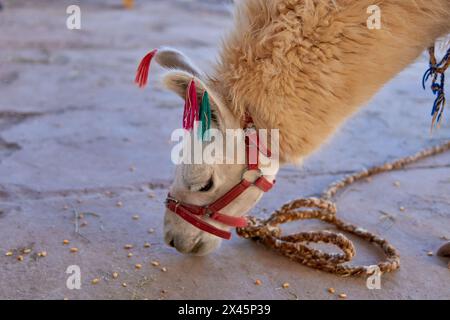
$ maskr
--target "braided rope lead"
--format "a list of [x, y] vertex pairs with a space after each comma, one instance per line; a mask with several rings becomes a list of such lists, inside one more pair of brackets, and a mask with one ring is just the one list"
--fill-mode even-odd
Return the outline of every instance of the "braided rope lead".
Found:
[[[309, 267], [321, 270], [342, 276], [354, 276], [372, 273], [376, 270], [371, 266], [357, 266], [346, 264], [352, 260], [356, 252], [353, 244], [344, 234], [327, 231], [305, 232], [283, 236], [280, 228], [281, 224], [303, 219], [317, 219], [335, 226], [340, 230], [352, 234], [381, 248], [386, 257], [385, 261], [379, 262], [377, 265], [381, 274], [397, 270], [400, 266], [400, 257], [398, 251], [386, 240], [368, 231], [353, 224], [344, 222], [336, 216], [337, 211], [336, 206], [332, 199], [340, 191], [361, 180], [386, 172], [402, 169], [406, 166], [428, 157], [434, 156], [450, 150], [450, 141], [440, 145], [424, 150], [412, 156], [406, 157], [393, 162], [371, 168], [348, 176], [330, 185], [324, 192], [320, 198], [304, 198], [295, 200], [284, 205], [266, 220], [262, 220], [254, 217], [249, 217], [249, 226], [244, 228], [238, 228], [237, 232], [239, 236], [259, 242], [291, 259]], [[328, 253], [312, 248], [306, 244], [313, 242], [332, 244], [341, 249], [342, 253]]]

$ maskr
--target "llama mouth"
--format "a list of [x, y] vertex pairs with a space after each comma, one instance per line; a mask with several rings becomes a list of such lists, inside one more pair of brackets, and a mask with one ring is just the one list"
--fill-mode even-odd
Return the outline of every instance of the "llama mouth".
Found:
[[213, 180], [211, 177], [206, 184], [201, 188], [200, 188], [199, 192], [207, 192], [211, 190], [214, 184], [213, 185]]
[[211, 190], [214, 185], [213, 178], [211, 177], [207, 182], [202, 184], [198, 184], [190, 186], [190, 191], [195, 192], [207, 192]]

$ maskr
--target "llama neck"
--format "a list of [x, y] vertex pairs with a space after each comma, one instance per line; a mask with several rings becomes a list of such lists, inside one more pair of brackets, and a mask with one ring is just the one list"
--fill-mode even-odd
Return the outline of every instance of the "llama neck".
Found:
[[291, 0], [250, 0], [241, 3], [236, 19], [235, 29], [224, 43], [220, 62], [215, 73], [218, 85], [215, 86], [225, 99], [232, 112], [239, 118], [246, 109], [251, 113], [259, 128], [280, 129], [280, 155], [283, 162], [296, 162], [318, 148], [335, 130], [388, 81], [418, 57], [425, 48], [433, 43], [437, 38], [450, 32], [450, 2], [446, 0], [386, 0], [381, 3], [381, 30], [368, 30], [366, 23], [368, 17], [367, 8], [373, 0], [350, 1], [346, 0], [337, 1], [338, 8], [332, 7], [323, 0], [305, 0], [293, 5]]

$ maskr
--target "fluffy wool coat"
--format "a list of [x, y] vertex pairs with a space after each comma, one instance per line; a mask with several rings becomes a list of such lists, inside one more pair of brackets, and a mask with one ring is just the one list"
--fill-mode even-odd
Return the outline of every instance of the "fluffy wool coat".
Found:
[[[282, 162], [297, 162], [318, 148], [348, 118], [374, 95], [384, 84], [417, 58], [425, 48], [450, 32], [450, 0], [242, 0], [237, 2], [234, 28], [224, 41], [219, 60], [214, 72], [206, 83], [219, 95], [222, 102], [239, 119], [247, 109], [251, 113], [258, 127], [280, 129], [280, 155]], [[381, 30], [367, 28], [368, 7], [374, 4], [381, 8]]]

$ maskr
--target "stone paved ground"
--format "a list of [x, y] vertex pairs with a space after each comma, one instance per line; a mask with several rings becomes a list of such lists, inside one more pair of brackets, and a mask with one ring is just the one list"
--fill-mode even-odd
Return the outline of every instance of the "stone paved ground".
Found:
[[[383, 276], [381, 290], [371, 291], [366, 288], [364, 279], [341, 278], [301, 266], [252, 243], [236, 237], [213, 255], [200, 258], [180, 255], [164, 245], [162, 238], [163, 201], [172, 176], [170, 133], [179, 124], [182, 104], [175, 96], [162, 90], [156, 79], [163, 70], [154, 66], [150, 89], [142, 91], [133, 86], [134, 71], [139, 60], [148, 49], [163, 45], [174, 46], [184, 51], [202, 66], [212, 63], [220, 37], [231, 21], [225, 5], [210, 1], [140, 1], [134, 11], [120, 10], [119, 0], [90, 1], [82, 6], [82, 31], [70, 31], [65, 28], [65, 6], [78, 1], [9, 1], [0, 16], [0, 298], [55, 299], [144, 299], [212, 298], [235, 299], [337, 299], [325, 291], [330, 286], [350, 297], [367, 299], [450, 298], [449, 271], [444, 260], [426, 254], [437, 249], [450, 234], [450, 153], [414, 165], [403, 171], [383, 175], [370, 182], [356, 185], [340, 196], [338, 204], [342, 216], [391, 240], [402, 254], [402, 270]], [[427, 64], [424, 56], [384, 88], [366, 108], [345, 125], [339, 133], [301, 168], [289, 167], [282, 170], [276, 188], [252, 212], [262, 216], [291, 198], [319, 193], [327, 184], [347, 173], [418, 151], [424, 147], [444, 141], [450, 134], [448, 122], [430, 138], [428, 130], [431, 95], [419, 88], [419, 80]], [[66, 288], [66, 267], [79, 264], [82, 272], [82, 289], [71, 291]], [[357, 263], [374, 263], [381, 255], [376, 249], [357, 241]], [[4, 255], [10, 249], [16, 255], [23, 248], [33, 249], [22, 262]], [[88, 224], [75, 232], [75, 214], [83, 212]], [[128, 243], [135, 244], [134, 257], [128, 258], [123, 246]], [[149, 263], [156, 259], [169, 270], [164, 273]], [[305, 223], [295, 227], [307, 230], [324, 226]], [[37, 258], [37, 252], [48, 251], [47, 258]], [[121, 273], [118, 281], [111, 278], [113, 270]], [[284, 281], [292, 284], [288, 290], [279, 288]], [[76, 254], [68, 252], [71, 245], [80, 249]], [[140, 271], [133, 268], [136, 262], [144, 265]], [[100, 277], [100, 283], [94, 286], [89, 281]], [[256, 277], [264, 283], [260, 286], [253, 285]], [[70, 239], [70, 245], [64, 247], [62, 239]], [[153, 245], [150, 249], [142, 248], [147, 241]], [[134, 214], [140, 214], [140, 220], [131, 219]], [[392, 184], [400, 180], [399, 189]]]

